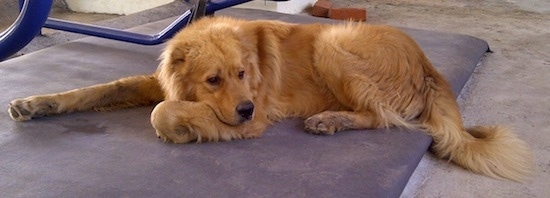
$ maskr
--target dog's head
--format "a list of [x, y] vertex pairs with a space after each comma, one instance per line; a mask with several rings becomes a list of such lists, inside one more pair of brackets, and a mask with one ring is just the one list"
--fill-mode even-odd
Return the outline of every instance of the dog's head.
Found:
[[253, 119], [255, 110], [254, 96], [253, 91], [255, 82], [260, 77], [257, 67], [257, 59], [251, 49], [247, 49], [246, 45], [236, 26], [230, 20], [228, 24], [217, 21], [208, 23], [210, 19], [204, 19], [186, 28], [169, 41], [161, 57], [161, 63], [157, 75], [165, 93], [166, 100], [181, 100], [201, 102], [206, 104], [213, 110], [220, 121], [229, 125], [238, 125]]

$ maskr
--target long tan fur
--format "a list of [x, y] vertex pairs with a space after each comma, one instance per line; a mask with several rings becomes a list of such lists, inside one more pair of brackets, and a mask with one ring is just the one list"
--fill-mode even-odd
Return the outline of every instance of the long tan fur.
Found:
[[[434, 68], [429, 61], [416, 45], [415, 47], [418, 57], [409, 57], [415, 53], [407, 54], [408, 58], [416, 58], [420, 59], [416, 66], [421, 66], [424, 74], [424, 87], [420, 92], [425, 96], [425, 106], [418, 120], [423, 129], [427, 132], [434, 138], [433, 151], [439, 157], [449, 159], [461, 166], [471, 171], [499, 178], [506, 178], [518, 181], [525, 176], [530, 174], [532, 166], [532, 157], [527, 145], [510, 132], [506, 127], [500, 126], [483, 126], [473, 127], [467, 130], [464, 128], [460, 113], [454, 96], [449, 85], [444, 79]], [[393, 124], [402, 125], [403, 124], [392, 122]], [[407, 65], [402, 63], [397, 63]]]
[[474, 172], [483, 174], [498, 178], [507, 178], [513, 180], [519, 181], [532, 171], [532, 157], [527, 145], [516, 137], [509, 129], [503, 126], [478, 126], [465, 129], [458, 108], [449, 87], [443, 79], [439, 78], [428, 84], [430, 88], [428, 97], [429, 105], [421, 115], [420, 120], [426, 131], [430, 133], [434, 140], [432, 147], [435, 154], [441, 158], [446, 158], [465, 168]]
[[136, 105], [157, 104], [151, 115], [151, 121], [158, 137], [168, 142], [178, 143], [216, 141], [259, 137], [269, 124], [290, 117], [305, 118], [305, 131], [315, 134], [332, 134], [343, 130], [376, 128], [397, 126], [422, 129], [432, 136], [434, 141], [432, 149], [437, 156], [448, 159], [471, 171], [493, 177], [520, 180], [530, 173], [532, 160], [530, 152], [524, 142], [517, 138], [506, 128], [499, 126], [484, 126], [464, 129], [458, 107], [449, 85], [431, 64], [417, 44], [403, 32], [393, 27], [351, 23], [340, 25], [325, 25], [319, 24], [299, 25], [273, 21], [246, 21], [223, 17], [203, 18], [185, 28], [169, 42], [161, 57], [161, 62], [156, 73], [151, 76], [136, 76], [113, 82], [56, 94], [36, 96], [15, 100], [10, 103], [10, 115], [14, 120], [22, 121], [41, 116], [82, 110], [121, 107]]

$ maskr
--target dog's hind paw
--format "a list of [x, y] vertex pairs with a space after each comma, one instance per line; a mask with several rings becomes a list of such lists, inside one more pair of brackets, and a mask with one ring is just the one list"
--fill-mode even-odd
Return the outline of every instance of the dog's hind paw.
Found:
[[305, 130], [311, 134], [326, 135], [331, 135], [336, 132], [341, 131], [347, 129], [349, 121], [343, 117], [339, 116], [337, 112], [323, 112], [312, 116], [305, 120], [304, 125], [305, 123]]

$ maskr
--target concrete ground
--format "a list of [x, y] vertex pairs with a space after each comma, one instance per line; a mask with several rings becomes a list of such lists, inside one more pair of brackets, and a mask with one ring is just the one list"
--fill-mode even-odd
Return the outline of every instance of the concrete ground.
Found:
[[[523, 183], [497, 180], [467, 172], [443, 160], [436, 159], [430, 154], [426, 154], [401, 197], [550, 197], [550, 99], [550, 34], [550, 2], [546, 0], [526, 0], [520, 1], [504, 0], [332, 0], [336, 6], [367, 7], [369, 22], [472, 35], [488, 41], [494, 53], [488, 55], [482, 65], [478, 67], [459, 97], [459, 102], [466, 125], [479, 125], [504, 124], [514, 128], [517, 134], [531, 145], [535, 158], [535, 171], [531, 179]], [[108, 20], [96, 23], [122, 28], [178, 14], [182, 11], [171, 5], [144, 14], [120, 17], [107, 15]], [[80, 36], [51, 30], [45, 37], [39, 37], [19, 54], [23, 54], [80, 37]]]

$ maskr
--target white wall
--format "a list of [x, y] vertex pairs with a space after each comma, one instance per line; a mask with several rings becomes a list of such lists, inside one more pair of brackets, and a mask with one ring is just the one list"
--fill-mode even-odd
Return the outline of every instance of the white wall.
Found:
[[126, 15], [142, 11], [163, 5], [167, 4], [175, 0], [65, 0], [66, 3], [69, 9], [76, 12], [93, 13], [98, 13], [115, 14]]
[[[114, 14], [127, 15], [170, 3], [175, 0], [64, 0], [70, 10], [77, 12], [92, 13], [99, 13]], [[306, 8], [312, 6], [316, 0], [292, 0], [279, 2], [259, 0], [254, 0], [234, 7], [268, 10], [283, 13], [293, 14], [300, 13]]]
[[315, 0], [293, 0], [277, 2], [273, 1], [257, 0], [253, 0], [253, 1], [243, 4], [235, 6], [235, 7], [244, 8], [248, 8], [266, 10], [284, 13], [290, 14], [294, 14], [302, 12], [305, 8], [313, 6], [313, 4], [317, 1]]

